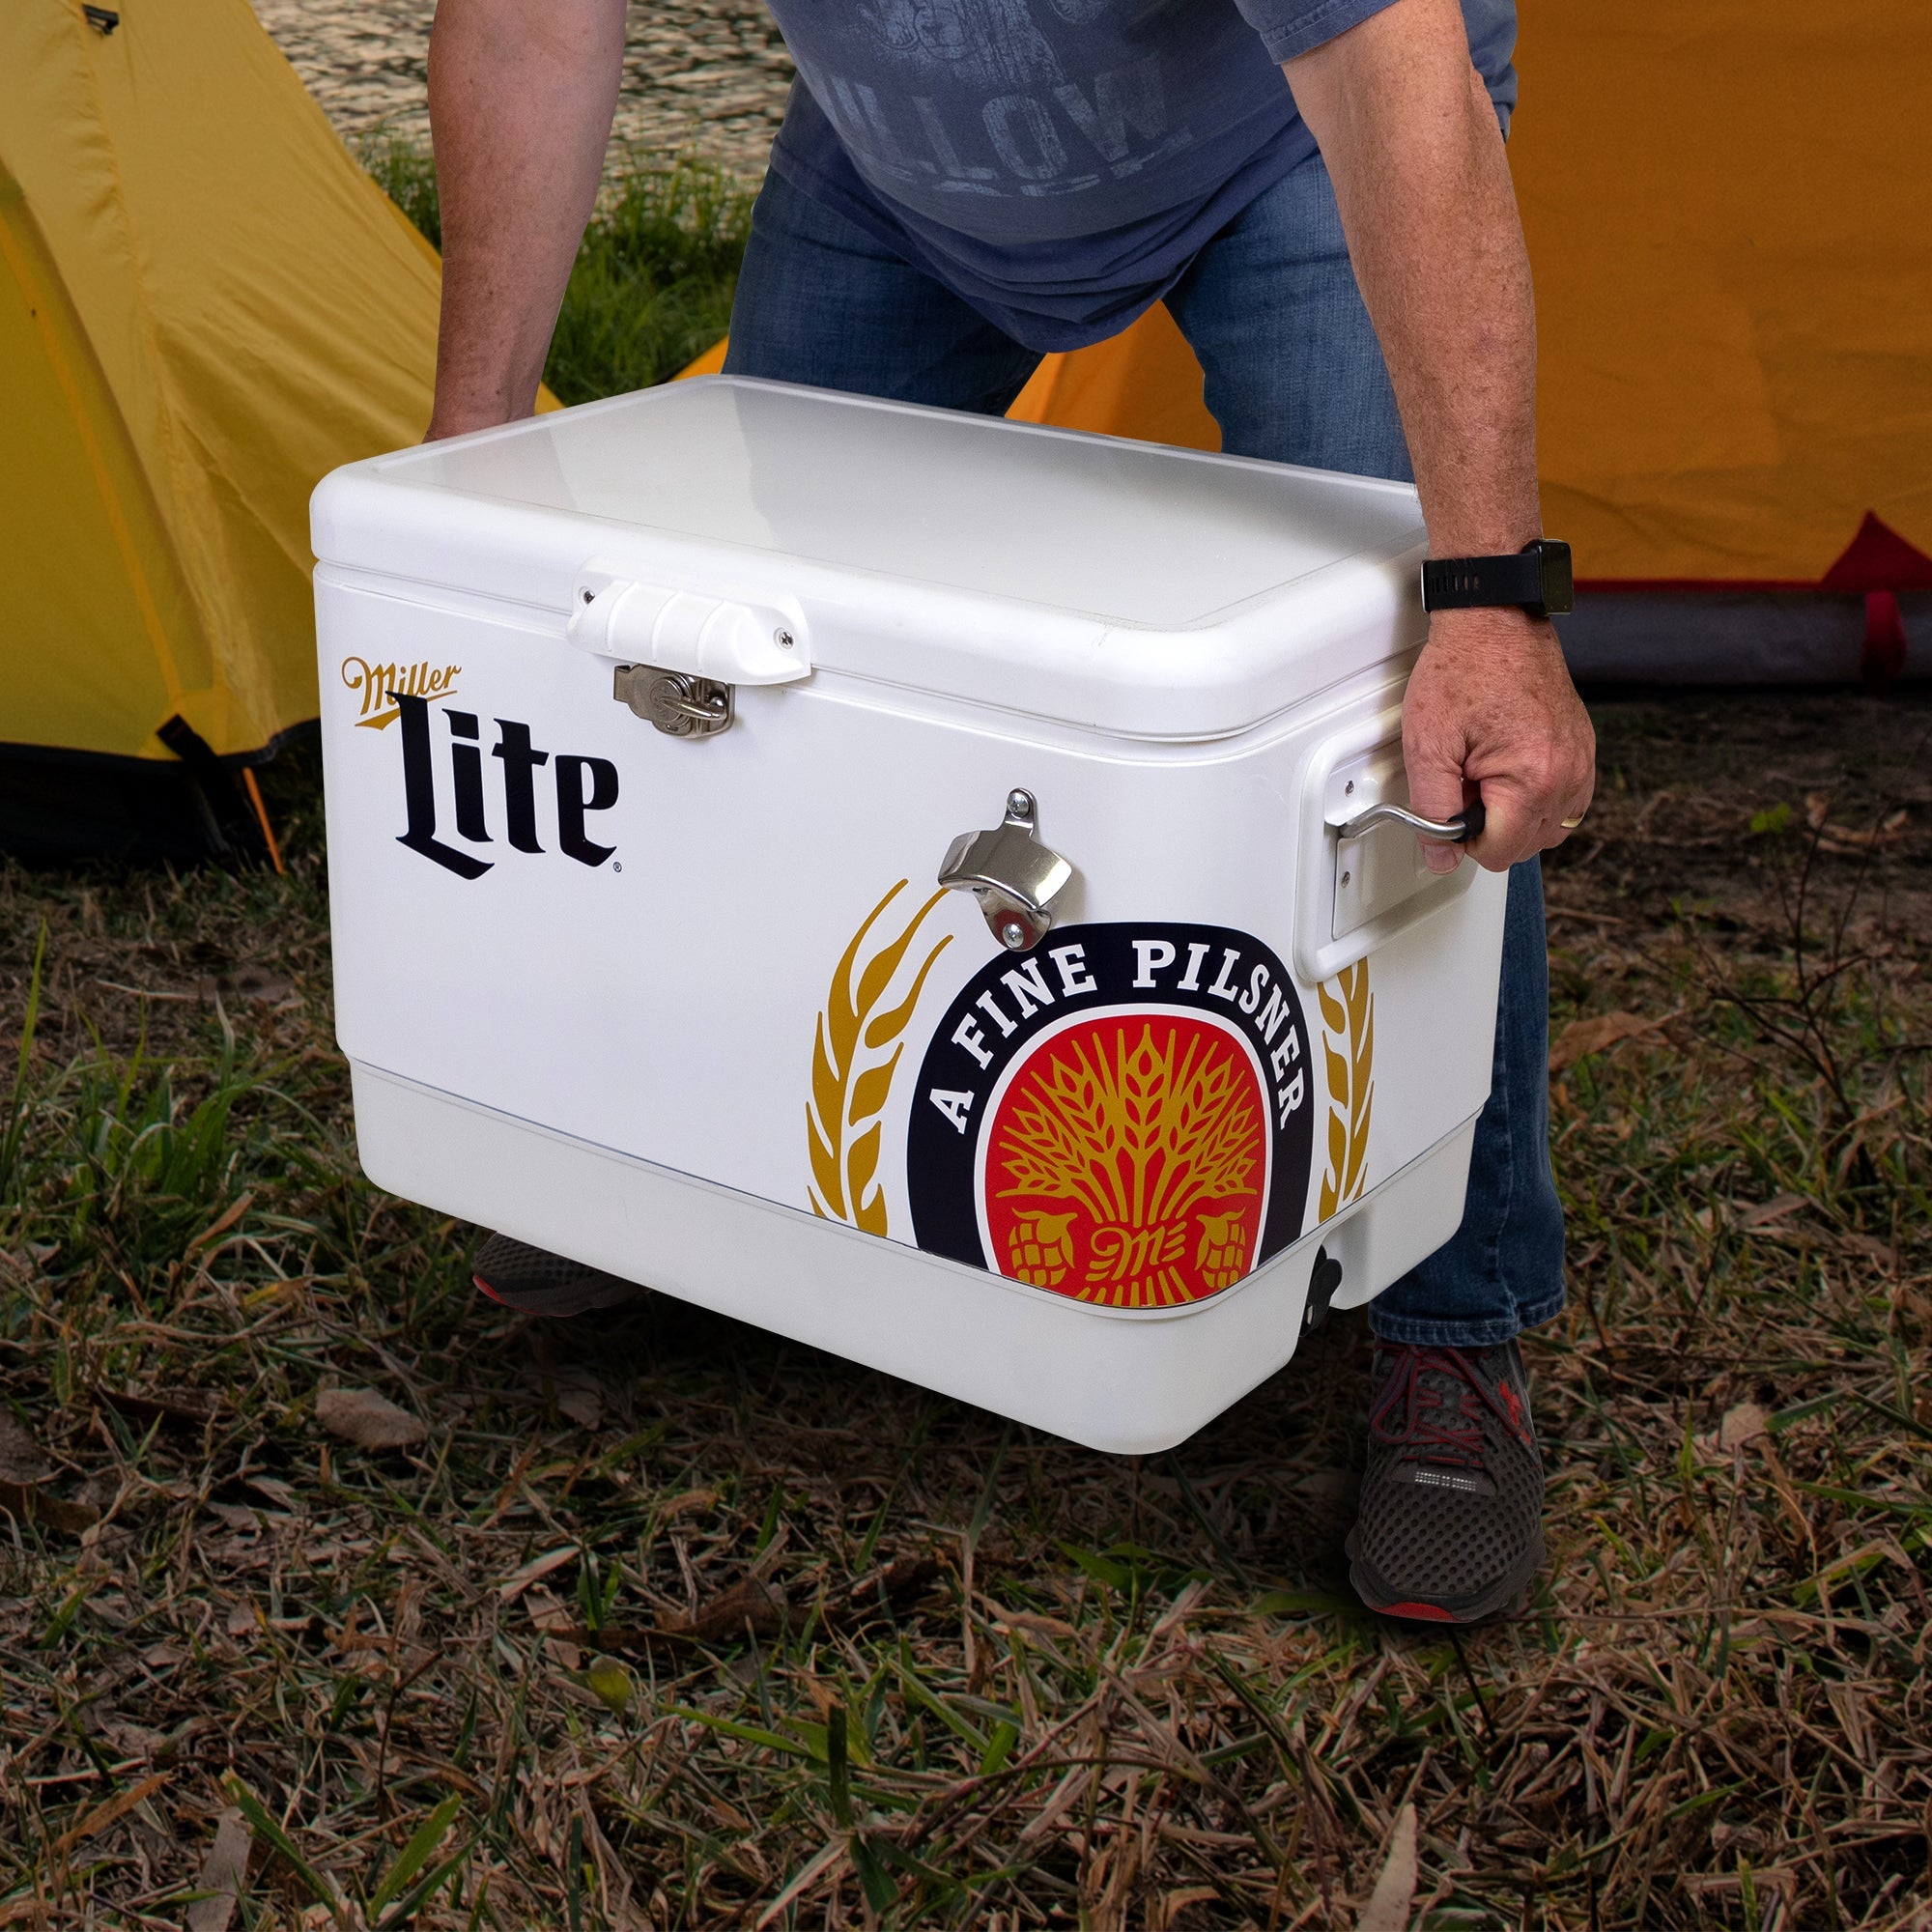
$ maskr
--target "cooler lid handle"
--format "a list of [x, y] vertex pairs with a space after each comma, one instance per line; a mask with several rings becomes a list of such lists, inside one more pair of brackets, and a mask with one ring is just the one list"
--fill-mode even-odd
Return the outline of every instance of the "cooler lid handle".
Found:
[[771, 605], [720, 598], [639, 582], [593, 561], [577, 574], [566, 633], [569, 642], [583, 650], [630, 665], [645, 665], [729, 684], [773, 685], [800, 680], [810, 672], [809, 641], [802, 614]]

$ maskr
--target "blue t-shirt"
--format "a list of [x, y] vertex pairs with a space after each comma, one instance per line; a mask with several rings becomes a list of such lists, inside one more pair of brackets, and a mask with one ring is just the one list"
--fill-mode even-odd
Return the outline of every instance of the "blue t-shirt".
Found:
[[[799, 72], [771, 159], [780, 175], [929, 271], [1013, 337], [1041, 352], [1079, 348], [1119, 331], [1170, 288], [1207, 241], [1316, 150], [1279, 67], [1388, 6], [1392, 0], [769, 0]], [[1463, 0], [1472, 55], [1505, 124], [1515, 99], [1515, 0]]]

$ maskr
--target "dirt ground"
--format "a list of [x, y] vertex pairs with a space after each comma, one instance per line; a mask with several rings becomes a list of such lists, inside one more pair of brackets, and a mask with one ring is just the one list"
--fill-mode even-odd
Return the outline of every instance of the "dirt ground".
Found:
[[[1589, 908], [1607, 932], [1619, 917], [1636, 923], [1661, 920], [1675, 906], [1756, 925], [1779, 900], [1776, 882], [1788, 875], [1792, 844], [1814, 821], [1825, 829], [1818, 855], [1817, 891], [1824, 894], [1864, 874], [1852, 916], [1932, 945], [1932, 873], [1923, 861], [1932, 825], [1932, 689], [1906, 686], [1884, 694], [1852, 689], [1589, 694], [1599, 734], [1599, 796], [1585, 827], [1546, 862], [1551, 906]], [[1767, 820], [1754, 835], [1749, 824], [1762, 813]]]
[[[764, 174], [771, 140], [781, 121], [793, 69], [772, 19], [758, 0], [651, 0], [629, 8], [624, 77], [613, 131], [613, 146], [639, 145], [659, 156], [697, 154], [753, 184]], [[254, 0], [255, 12], [341, 133], [351, 139], [383, 129], [427, 139], [426, 61], [435, 0]]]

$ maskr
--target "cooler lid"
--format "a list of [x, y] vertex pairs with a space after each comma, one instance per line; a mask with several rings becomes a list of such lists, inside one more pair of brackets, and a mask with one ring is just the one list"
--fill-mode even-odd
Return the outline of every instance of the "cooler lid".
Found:
[[[898, 615], [899, 682], [1162, 737], [1236, 728], [1353, 669], [1384, 659], [1421, 637], [1415, 567], [1425, 538], [1416, 495], [1406, 486], [735, 378], [682, 382], [353, 466], [323, 484], [315, 503], [315, 546], [324, 562], [383, 571], [567, 610], [573, 572], [625, 530], [657, 554], [696, 559], [716, 591], [731, 552], [767, 595], [790, 582], [806, 603], [831, 592], [848, 611], [882, 589]], [[904, 663], [908, 615], [934, 599], [977, 607], [976, 645], [917, 666]], [[875, 664], [843, 660], [832, 632], [813, 626], [813, 666], [877, 674]], [[1179, 692], [1211, 687], [1220, 701], [1175, 704]], [[437, 555], [467, 526], [459, 558]]]

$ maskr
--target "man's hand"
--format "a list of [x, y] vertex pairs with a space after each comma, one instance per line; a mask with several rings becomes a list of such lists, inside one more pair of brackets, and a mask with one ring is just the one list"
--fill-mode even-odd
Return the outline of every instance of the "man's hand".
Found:
[[[1510, 610], [1456, 610], [1434, 613], [1430, 638], [1409, 678], [1404, 709], [1404, 746], [1411, 810], [1437, 821], [1459, 815], [1470, 796], [1480, 796], [1487, 816], [1484, 832], [1464, 848], [1484, 867], [1498, 871], [1569, 837], [1563, 822], [1580, 817], [1588, 808], [1594, 787], [1594, 729], [1568, 673], [1553, 629], [1548, 621]], [[1454, 870], [1460, 848], [1424, 840], [1426, 861], [1436, 873]]]
[[621, 74], [625, 0], [438, 0], [430, 45], [429, 100], [442, 219], [443, 281], [432, 440], [529, 415], [571, 267], [596, 194]]
[[[1284, 68], [1331, 174], [1353, 265], [1393, 381], [1435, 555], [1512, 554], [1541, 533], [1535, 461], [1533, 303], [1527, 261], [1495, 112], [1471, 64], [1459, 0], [1400, 0]], [[1558, 841], [1591, 798], [1595, 740], [1548, 623], [1514, 610], [1460, 610], [1435, 612], [1405, 703], [1405, 753], [1413, 810], [1437, 819], [1455, 816], [1478, 790], [1489, 814], [1485, 833], [1467, 849], [1496, 870]], [[1453, 870], [1458, 848], [1427, 844], [1432, 868]]]

